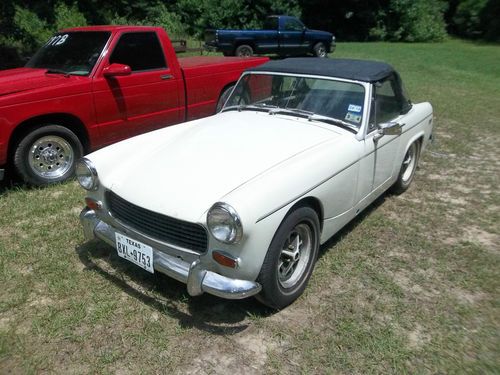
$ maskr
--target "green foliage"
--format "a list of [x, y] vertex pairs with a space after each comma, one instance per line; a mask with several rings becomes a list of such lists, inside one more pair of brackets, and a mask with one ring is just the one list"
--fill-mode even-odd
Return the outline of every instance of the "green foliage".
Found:
[[442, 41], [446, 36], [446, 27], [443, 16], [446, 6], [444, 2], [440, 0], [391, 0], [387, 11], [380, 10], [377, 15], [377, 26], [370, 30], [370, 35], [373, 39], [384, 40], [413, 42]]
[[8, 46], [12, 46], [16, 48], [23, 54], [30, 54], [42, 44], [47, 41], [54, 32], [60, 29], [77, 26], [85, 26], [87, 23], [85, 16], [80, 12], [75, 4], [69, 6], [63, 3], [58, 3], [54, 9], [54, 22], [50, 23], [45, 19], [41, 18], [34, 12], [28, 9], [23, 8], [19, 6], [15, 6], [15, 13], [13, 19], [13, 24], [19, 35], [18, 38], [11, 36], [4, 37], [0, 39], [0, 45]]
[[180, 37], [186, 35], [186, 29], [179, 15], [173, 12], [170, 12], [166, 6], [162, 3], [158, 3], [147, 10], [145, 17], [139, 19], [130, 14], [124, 15], [120, 15], [116, 13], [114, 15], [108, 22], [109, 24], [118, 25], [138, 25], [159, 26], [165, 29], [171, 37]]
[[19, 30], [21, 34], [20, 41], [23, 45], [25, 50], [30, 50], [42, 44], [49, 38], [52, 33], [52, 31], [46, 21], [40, 18], [32, 11], [15, 6], [14, 24]]
[[87, 25], [87, 21], [85, 17], [78, 9], [76, 3], [69, 6], [63, 3], [58, 3], [55, 8], [55, 25], [57, 30], [66, 28], [79, 26], [83, 26]]
[[145, 19], [144, 24], [148, 25], [161, 26], [168, 32], [170, 36], [183, 36], [186, 32], [184, 25], [181, 20], [180, 16], [174, 12], [170, 12], [164, 4], [159, 4], [149, 10]]
[[176, 9], [181, 16], [183, 20], [188, 26], [188, 30], [190, 34], [200, 37], [206, 28], [256, 28], [261, 27], [266, 16], [272, 14], [285, 14], [299, 16], [301, 15], [301, 9], [297, 0], [261, 0], [257, 1], [247, 0], [207, 0], [203, 1], [195, 0], [181, 0], [177, 2]]
[[500, 11], [500, 1], [496, 0], [461, 0], [458, 4], [452, 21], [458, 35], [465, 37], [474, 38], [482, 37], [488, 40], [499, 41], [500, 39], [500, 23], [498, 15]]
[[450, 32], [465, 37], [500, 41], [500, 0], [380, 0], [369, 2], [357, 0], [347, 0], [333, 4], [331, 0], [106, 0], [54, 0], [40, 1], [18, 0], [0, 1], [0, 68], [21, 64], [22, 56], [29, 56], [58, 29], [76, 26], [104, 24], [145, 25], [163, 26], [173, 38], [192, 36], [201, 38], [206, 28], [232, 28], [239, 29], [260, 28], [266, 16], [272, 14], [286, 14], [301, 17], [308, 27], [333, 32], [339, 41], [354, 40], [381, 40], [415, 42], [444, 40], [446, 21]]

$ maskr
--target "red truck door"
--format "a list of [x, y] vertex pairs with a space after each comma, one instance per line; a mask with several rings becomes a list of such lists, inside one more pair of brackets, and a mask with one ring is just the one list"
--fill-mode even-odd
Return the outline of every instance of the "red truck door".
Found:
[[[97, 121], [99, 125], [101, 135], [110, 143], [120, 139], [177, 123], [182, 122], [184, 115], [184, 105], [179, 96], [184, 90], [178, 85], [183, 86], [182, 77], [176, 77], [168, 65], [157, 35], [154, 31], [124, 32], [111, 49], [108, 60], [104, 64], [104, 68], [94, 81], [94, 93]], [[104, 76], [105, 69], [113, 64], [123, 64], [129, 66], [131, 70], [130, 74], [110, 76]]]

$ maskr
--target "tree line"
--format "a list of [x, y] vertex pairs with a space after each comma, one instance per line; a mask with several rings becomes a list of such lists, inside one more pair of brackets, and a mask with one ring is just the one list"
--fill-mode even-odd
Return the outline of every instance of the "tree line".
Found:
[[342, 0], [155, 0], [48, 0], [42, 1], [20, 0], [0, 1], [0, 67], [16, 66], [49, 38], [52, 33], [64, 27], [104, 24], [130, 24], [163, 26], [171, 36], [201, 38], [206, 28], [259, 28], [267, 14], [288, 14], [301, 18], [308, 27], [333, 32], [339, 41], [370, 41], [433, 42], [441, 41], [451, 34], [461, 37], [479, 39], [496, 42], [500, 41], [500, 0]]

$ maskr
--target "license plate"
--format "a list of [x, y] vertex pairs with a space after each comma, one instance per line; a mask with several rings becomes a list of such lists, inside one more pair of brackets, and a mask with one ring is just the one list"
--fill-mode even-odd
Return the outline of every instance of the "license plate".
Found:
[[153, 252], [151, 247], [136, 240], [119, 233], [115, 233], [116, 243], [116, 247], [118, 255], [123, 258], [133, 263], [149, 272], [154, 273], [153, 264]]

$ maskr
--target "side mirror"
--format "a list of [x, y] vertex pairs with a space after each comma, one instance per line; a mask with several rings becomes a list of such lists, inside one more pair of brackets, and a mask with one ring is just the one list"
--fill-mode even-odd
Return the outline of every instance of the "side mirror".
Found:
[[397, 136], [402, 134], [402, 126], [405, 124], [401, 124], [397, 122], [387, 122], [389, 123], [385, 123], [379, 124], [377, 133], [374, 136], [374, 141], [377, 141], [385, 135], [395, 135]]
[[114, 63], [110, 65], [103, 69], [103, 74], [105, 77], [126, 76], [131, 74], [131, 70], [130, 66], [123, 64]]

